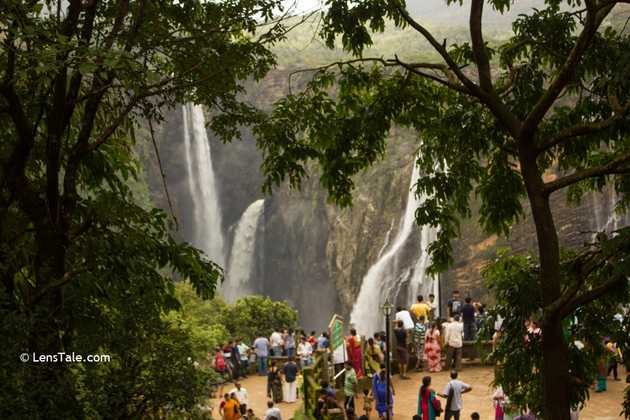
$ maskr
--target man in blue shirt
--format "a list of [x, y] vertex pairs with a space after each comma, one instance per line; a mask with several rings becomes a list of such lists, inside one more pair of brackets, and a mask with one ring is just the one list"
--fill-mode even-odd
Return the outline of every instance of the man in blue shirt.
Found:
[[258, 374], [261, 376], [267, 376], [267, 360], [269, 353], [269, 340], [263, 336], [259, 336], [254, 342], [253, 344], [257, 360]]

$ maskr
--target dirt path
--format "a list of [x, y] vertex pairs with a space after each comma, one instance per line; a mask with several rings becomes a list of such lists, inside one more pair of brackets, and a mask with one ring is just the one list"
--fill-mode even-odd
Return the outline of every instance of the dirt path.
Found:
[[[490, 385], [493, 378], [493, 369], [486, 367], [467, 367], [460, 372], [460, 379], [473, 387], [473, 391], [464, 395], [462, 420], [470, 420], [470, 414], [475, 411], [479, 412], [482, 420], [494, 420], [494, 412], [491, 397], [494, 392]], [[599, 420], [615, 420], [620, 419], [621, 404], [623, 400], [624, 381], [614, 382], [611, 378], [608, 382], [608, 391], [603, 393], [591, 392], [591, 397], [585, 408], [580, 414], [580, 419]], [[410, 380], [400, 380], [394, 377], [394, 385], [396, 394], [394, 398], [394, 420], [410, 420], [416, 411], [417, 403], [417, 394], [422, 378], [428, 373], [412, 373]], [[240, 383], [248, 390], [250, 405], [261, 420], [266, 410], [266, 378], [256, 376], [245, 379]], [[448, 380], [448, 372], [432, 373], [432, 387], [441, 393]], [[300, 406], [300, 402], [292, 404], [278, 404], [284, 419], [290, 419], [296, 409]], [[219, 400], [213, 400], [212, 404], [215, 408], [213, 413], [217, 419]], [[229, 384], [224, 387], [224, 392], [230, 391], [233, 387]], [[625, 379], [625, 371], [621, 368], [620, 377]], [[357, 401], [357, 408], [363, 407], [362, 401]], [[373, 411], [370, 418], [377, 419], [377, 414]]]

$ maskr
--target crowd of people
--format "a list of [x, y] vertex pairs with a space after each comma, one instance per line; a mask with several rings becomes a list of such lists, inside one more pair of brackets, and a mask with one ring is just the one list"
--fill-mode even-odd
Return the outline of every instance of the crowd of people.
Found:
[[[408, 308], [397, 307], [394, 320], [393, 341], [398, 371], [402, 380], [409, 379], [408, 367], [420, 372], [450, 371], [450, 380], [441, 393], [433, 389], [431, 376], [424, 376], [418, 394], [418, 404], [414, 420], [431, 420], [444, 415], [445, 420], [462, 418], [463, 395], [472, 390], [471, 386], [457, 378], [462, 369], [462, 350], [465, 343], [475, 340], [479, 327], [485, 316], [485, 306], [469, 297], [461, 299], [459, 291], [454, 291], [446, 306], [447, 312], [444, 318], [440, 317], [434, 295], [425, 301], [424, 296], [418, 295], [415, 303]], [[306, 334], [302, 331], [273, 330], [269, 337], [259, 335], [250, 346], [237, 339], [216, 349], [213, 364], [216, 371], [235, 381], [235, 388], [225, 394], [220, 411], [225, 420], [259, 420], [248, 406], [247, 392], [238, 382], [238, 378], [246, 377], [250, 364], [255, 363], [258, 375], [266, 376], [268, 404], [263, 420], [281, 420], [281, 413], [276, 403], [296, 403], [302, 379], [301, 371], [312, 364], [315, 351], [331, 352], [328, 332]], [[388, 410], [393, 414], [395, 391], [390, 377], [388, 382], [384, 361], [387, 348], [385, 332], [377, 332], [365, 342], [352, 327], [345, 341], [345, 360], [342, 387], [344, 397], [343, 402], [337, 400], [335, 389], [328, 383], [321, 383], [314, 412], [315, 418], [322, 419], [334, 409], [349, 419], [367, 420], [374, 410], [381, 419], [386, 417]], [[621, 351], [611, 339], [604, 343], [606, 351], [599, 365], [599, 379], [592, 387], [598, 392], [606, 391], [606, 378], [612, 374], [618, 381], [618, 365], [621, 359]], [[511, 413], [508, 397], [499, 386], [492, 397], [496, 420], [536, 420], [532, 413]], [[542, 338], [541, 329], [535, 320], [528, 320], [523, 327], [523, 344]], [[502, 319], [496, 320], [492, 345], [496, 346], [503, 334]], [[358, 396], [362, 397], [362, 415], [355, 402]], [[474, 412], [469, 415], [472, 420], [479, 419], [479, 414]], [[577, 420], [578, 412], [573, 411], [572, 417]], [[371, 387], [364, 386], [368, 379]]]

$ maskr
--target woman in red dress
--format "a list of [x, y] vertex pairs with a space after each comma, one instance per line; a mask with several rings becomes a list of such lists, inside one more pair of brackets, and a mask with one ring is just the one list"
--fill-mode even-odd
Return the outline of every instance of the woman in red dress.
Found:
[[348, 356], [355, 371], [358, 379], [363, 376], [362, 366], [362, 362], [361, 341], [354, 328], [350, 330], [350, 335], [347, 339], [347, 350]]
[[425, 338], [424, 357], [427, 362], [430, 372], [438, 372], [442, 370], [441, 359], [441, 349], [439, 340], [440, 334], [439, 329], [437, 328], [435, 323], [433, 323], [430, 328], [427, 332]]

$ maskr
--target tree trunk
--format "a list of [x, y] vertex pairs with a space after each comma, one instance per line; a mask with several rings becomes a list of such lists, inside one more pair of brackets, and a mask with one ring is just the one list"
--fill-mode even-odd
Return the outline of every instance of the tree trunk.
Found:
[[[522, 147], [519, 153], [522, 173], [527, 191], [536, 230], [540, 264], [539, 284], [545, 309], [561, 296], [560, 257], [559, 242], [549, 201], [549, 197], [543, 193], [543, 181], [538, 170], [534, 153]], [[570, 381], [568, 355], [568, 347], [563, 335], [561, 319], [557, 313], [553, 314], [544, 309], [542, 325], [543, 369], [542, 368], [544, 397], [544, 418], [548, 420], [570, 420]]]

